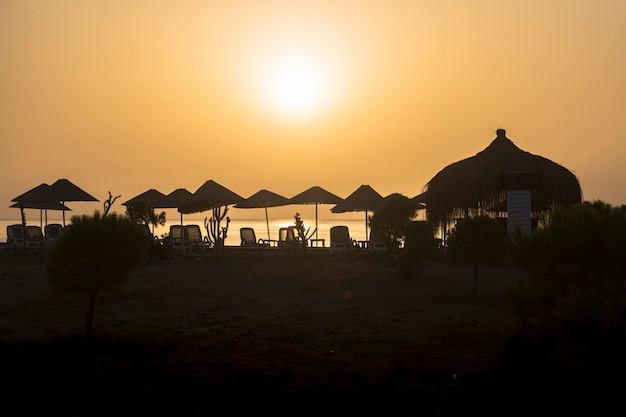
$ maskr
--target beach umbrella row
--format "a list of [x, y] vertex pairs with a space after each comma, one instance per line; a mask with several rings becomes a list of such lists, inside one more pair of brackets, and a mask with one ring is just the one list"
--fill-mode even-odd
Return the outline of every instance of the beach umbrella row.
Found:
[[290, 198], [266, 189], [262, 189], [245, 198], [212, 180], [208, 180], [192, 194], [184, 188], [180, 188], [165, 196], [156, 190], [151, 189], [123, 203], [125, 205], [138, 200], [146, 201], [155, 208], [176, 208], [181, 214], [181, 225], [183, 221], [183, 214], [202, 212], [213, 208], [232, 205], [236, 208], [246, 209], [263, 208], [265, 213], [268, 240], [271, 240], [268, 208], [299, 204], [304, 205], [315, 204], [315, 212], [316, 240], [318, 236], [318, 205], [323, 204], [334, 204], [331, 213], [365, 212], [365, 229], [367, 238], [369, 212], [375, 211], [384, 199], [382, 195], [366, 184], [360, 186], [345, 199], [319, 186], [313, 186]]
[[[330, 212], [339, 213], [365, 211], [366, 215], [366, 234], [367, 232], [367, 214], [375, 210], [384, 198], [369, 185], [362, 185], [354, 192], [348, 196], [345, 200], [320, 186], [313, 186], [290, 198], [281, 195], [263, 188], [246, 199], [211, 179], [204, 183], [193, 193], [184, 188], [178, 188], [169, 194], [165, 194], [152, 188], [126, 201], [122, 205], [126, 206], [135, 202], [143, 201], [153, 208], [176, 208], [181, 216], [180, 220], [183, 224], [183, 214], [188, 214], [201, 212], [215, 208], [232, 205], [236, 208], [248, 209], [253, 208], [263, 208], [265, 213], [268, 237], [270, 239], [268, 208], [296, 204], [315, 204], [315, 213], [316, 239], [318, 235], [318, 205], [323, 204], [335, 204]], [[43, 210], [72, 210], [63, 203], [67, 201], [98, 201], [96, 198], [66, 179], [61, 179], [50, 185], [42, 184], [13, 199], [14, 204], [10, 206], [22, 209], [31, 208]], [[62, 221], [65, 225], [65, 215]]]
[[268, 235], [268, 240], [272, 240], [269, 228], [269, 221], [268, 208], [295, 204], [316, 204], [316, 237], [317, 239], [318, 216], [318, 204], [335, 204], [341, 201], [340, 197], [318, 186], [314, 186], [298, 194], [290, 199], [275, 192], [264, 189], [260, 190], [249, 197], [244, 198], [213, 180], [208, 180], [192, 194], [184, 188], [177, 189], [171, 194], [164, 197], [159, 197], [160, 192], [153, 189], [143, 192], [122, 204], [126, 205], [139, 200], [147, 202], [154, 208], [176, 208], [181, 214], [181, 225], [182, 223], [182, 213], [187, 214], [201, 212], [217, 207], [232, 205], [236, 208], [248, 209], [255, 208], [264, 208]]

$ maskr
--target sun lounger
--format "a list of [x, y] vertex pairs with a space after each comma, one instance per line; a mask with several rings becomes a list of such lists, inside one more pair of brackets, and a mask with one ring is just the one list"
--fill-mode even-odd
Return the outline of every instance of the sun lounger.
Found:
[[7, 225], [6, 231], [7, 233], [7, 244], [12, 247], [17, 247], [25, 245], [25, 234], [24, 229], [22, 224], [13, 224], [11, 225]]
[[45, 238], [41, 227], [39, 226], [30, 225], [26, 227], [26, 245], [29, 247], [34, 248], [45, 247]]
[[44, 234], [45, 238], [46, 246], [52, 245], [56, 240], [60, 238], [63, 232], [63, 225], [56, 223], [51, 223], [44, 226]]
[[193, 224], [191, 225], [171, 225], [170, 228], [169, 243], [171, 248], [185, 253], [190, 253], [196, 251], [203, 252], [207, 245], [206, 241], [203, 237], [199, 225]]
[[358, 243], [350, 237], [349, 228], [343, 225], [339, 225], [331, 227], [330, 232], [330, 252], [334, 254], [337, 253], [344, 253], [352, 251], [354, 249], [358, 248]]
[[241, 246], [270, 246], [269, 242], [266, 242], [262, 239], [257, 240], [256, 235], [254, 228], [248, 227], [241, 227], [240, 230]]
[[280, 248], [295, 248], [297, 244], [297, 232], [295, 226], [284, 227], [279, 229], [279, 233], [278, 246]]

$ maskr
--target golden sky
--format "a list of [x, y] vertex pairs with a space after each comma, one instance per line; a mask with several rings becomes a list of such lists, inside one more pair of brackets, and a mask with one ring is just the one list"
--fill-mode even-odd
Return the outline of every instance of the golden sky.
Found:
[[[626, 4], [621, 0], [340, 1], [254, 1], [0, 0], [0, 184], [0, 217], [19, 217], [19, 211], [8, 208], [11, 199], [40, 184], [66, 177], [102, 201], [112, 192], [122, 202], [153, 187], [166, 194], [181, 186], [193, 192], [209, 178], [246, 197], [264, 188], [290, 197], [316, 184], [344, 198], [362, 184], [369, 184], [384, 196], [396, 191], [412, 198], [443, 167], [485, 149], [500, 127], [523, 150], [549, 158], [576, 173], [586, 199], [626, 205], [626, 142], [621, 125], [626, 115]], [[90, 203], [88, 210], [102, 209], [102, 203]]]

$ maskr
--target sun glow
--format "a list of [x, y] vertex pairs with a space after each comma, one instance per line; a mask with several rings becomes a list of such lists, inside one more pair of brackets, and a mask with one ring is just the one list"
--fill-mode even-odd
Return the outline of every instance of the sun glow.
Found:
[[343, 32], [343, 21], [330, 20], [307, 9], [306, 13], [297, 13], [287, 19], [283, 12], [278, 16], [270, 13], [262, 19], [256, 19], [250, 22], [248, 35], [233, 34], [236, 41], [231, 48], [234, 67], [237, 72], [225, 73], [225, 78], [236, 83], [234, 91], [241, 91], [253, 112], [259, 110], [265, 121], [292, 123], [320, 121], [340, 109], [354, 87], [355, 81], [355, 63], [359, 61], [354, 57], [353, 36]]
[[268, 105], [274, 111], [294, 117], [300, 118], [310, 116], [322, 108], [329, 98], [330, 94], [329, 77], [318, 63], [304, 57], [287, 57], [272, 62], [266, 71], [264, 83], [265, 87], [264, 95]]

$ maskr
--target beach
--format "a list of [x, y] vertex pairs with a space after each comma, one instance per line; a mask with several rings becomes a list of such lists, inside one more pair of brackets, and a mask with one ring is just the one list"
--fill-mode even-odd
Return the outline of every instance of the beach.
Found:
[[[520, 399], [515, 382], [497, 379], [502, 371], [502, 347], [515, 321], [501, 309], [500, 291], [518, 278], [521, 272], [514, 267], [481, 266], [476, 296], [473, 292], [473, 267], [440, 260], [428, 262], [419, 278], [389, 259], [362, 254], [338, 256], [310, 249], [304, 259], [282, 251], [249, 251], [212, 259], [204, 256], [147, 261], [136, 269], [123, 287], [101, 293], [96, 301], [93, 342], [87, 344], [82, 340], [88, 296], [54, 291], [48, 284], [40, 258], [2, 254], [0, 282], [2, 369], [6, 398], [19, 402], [26, 415], [44, 405], [56, 415], [121, 415], [248, 415], [250, 410], [275, 415], [455, 415], [462, 410], [491, 412], [500, 400]], [[43, 401], [22, 401], [33, 396]]]

